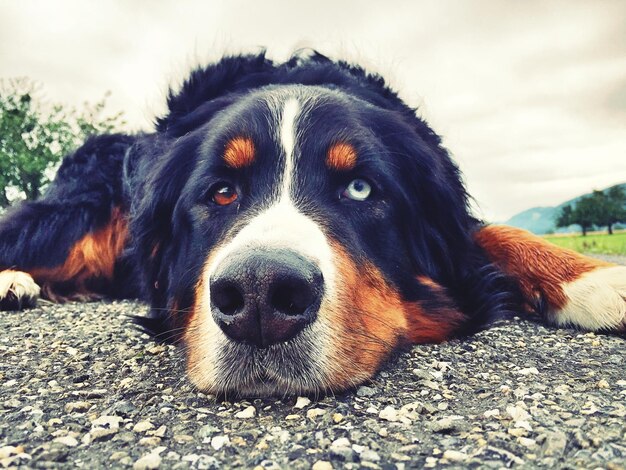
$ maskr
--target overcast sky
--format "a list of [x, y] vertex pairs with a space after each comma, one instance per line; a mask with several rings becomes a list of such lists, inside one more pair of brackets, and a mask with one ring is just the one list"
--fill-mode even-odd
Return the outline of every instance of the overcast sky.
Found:
[[592, 189], [626, 181], [626, 4], [623, 0], [581, 1], [358, 1], [154, 1], [0, 1], [0, 77], [28, 76], [42, 83], [48, 100], [73, 105], [99, 100], [110, 89], [109, 110], [124, 112], [131, 129], [150, 129], [154, 115], [163, 112], [166, 86], [178, 84], [190, 67], [217, 58], [225, 52], [254, 51], [267, 46], [270, 57], [282, 60], [298, 47], [313, 47], [330, 56], [356, 61], [386, 76], [393, 87], [432, 124], [463, 169], [469, 189], [487, 219], [502, 221], [521, 210], [537, 205], [554, 205]]

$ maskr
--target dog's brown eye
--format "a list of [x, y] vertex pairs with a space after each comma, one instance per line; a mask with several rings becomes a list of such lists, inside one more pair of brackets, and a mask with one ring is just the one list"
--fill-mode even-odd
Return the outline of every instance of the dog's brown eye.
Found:
[[358, 178], [351, 181], [342, 194], [342, 196], [357, 201], [363, 201], [367, 199], [370, 195], [372, 191], [372, 188], [369, 182], [363, 179]]
[[234, 202], [239, 197], [234, 187], [228, 184], [222, 184], [218, 185], [213, 193], [212, 199], [215, 204], [222, 206], [228, 205]]

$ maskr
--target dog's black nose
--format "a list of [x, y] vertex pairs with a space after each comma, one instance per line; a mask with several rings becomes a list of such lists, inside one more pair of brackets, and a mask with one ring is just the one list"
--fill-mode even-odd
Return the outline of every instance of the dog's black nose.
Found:
[[210, 295], [213, 318], [227, 336], [238, 342], [249, 343], [261, 348], [290, 340], [306, 326], [315, 320], [323, 293], [323, 277], [318, 267], [293, 251], [285, 250], [249, 250], [231, 257], [221, 263], [212, 277], [210, 284]]

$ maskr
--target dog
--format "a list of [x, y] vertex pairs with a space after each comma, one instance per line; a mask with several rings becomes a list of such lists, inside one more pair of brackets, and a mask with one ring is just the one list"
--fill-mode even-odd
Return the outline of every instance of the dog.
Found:
[[525, 231], [509, 227], [488, 225], [472, 215], [460, 173], [437, 135], [382, 79], [357, 66], [312, 52], [296, 54], [284, 63], [275, 63], [261, 54], [229, 56], [192, 72], [179, 90], [168, 93], [168, 112], [157, 120], [154, 133], [95, 136], [63, 161], [56, 177], [40, 200], [22, 203], [4, 215], [0, 225], [0, 305], [4, 311], [32, 307], [39, 296], [56, 301], [117, 297], [141, 298], [151, 303], [150, 315], [136, 321], [157, 338], [184, 343], [187, 376], [200, 391], [251, 396], [328, 393], [349, 389], [371, 378], [395, 349], [419, 343], [435, 343], [473, 333], [508, 311], [537, 316], [551, 324], [593, 331], [624, 331], [626, 327], [626, 269], [559, 248]]

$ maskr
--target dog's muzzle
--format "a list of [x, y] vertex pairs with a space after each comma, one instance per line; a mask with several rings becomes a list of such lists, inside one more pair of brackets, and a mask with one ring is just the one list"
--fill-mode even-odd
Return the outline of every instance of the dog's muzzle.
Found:
[[216, 323], [229, 338], [235, 342], [248, 344], [261, 348], [266, 348], [272, 345], [289, 341], [316, 319], [324, 291], [324, 281], [320, 269], [310, 261], [292, 250], [260, 248], [252, 249], [248, 248], [233, 254], [219, 264], [210, 279], [210, 295], [212, 315]]

